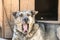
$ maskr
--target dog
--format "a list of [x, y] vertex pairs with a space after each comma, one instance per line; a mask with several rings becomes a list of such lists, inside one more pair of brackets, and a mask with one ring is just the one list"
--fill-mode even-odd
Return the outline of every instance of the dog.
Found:
[[44, 37], [44, 32], [41, 27], [40, 27], [38, 23], [35, 23], [35, 15], [39, 12], [37, 11], [33, 11], [27, 10], [29, 11], [21, 11], [15, 12], [12, 14], [14, 18], [14, 24], [13, 35], [12, 40], [45, 40]]

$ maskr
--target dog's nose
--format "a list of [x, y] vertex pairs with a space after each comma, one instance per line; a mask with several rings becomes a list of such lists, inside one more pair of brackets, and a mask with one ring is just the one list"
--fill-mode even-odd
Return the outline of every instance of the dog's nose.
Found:
[[29, 18], [24, 18], [24, 20], [27, 24], [28, 19]]

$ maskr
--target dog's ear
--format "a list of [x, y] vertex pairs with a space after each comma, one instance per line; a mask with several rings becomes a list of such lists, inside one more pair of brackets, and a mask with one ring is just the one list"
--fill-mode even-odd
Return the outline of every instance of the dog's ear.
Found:
[[13, 12], [13, 14], [12, 14], [14, 18], [18, 17], [16, 16], [17, 12]]
[[32, 15], [36, 15], [38, 12], [39, 11], [31, 11]]

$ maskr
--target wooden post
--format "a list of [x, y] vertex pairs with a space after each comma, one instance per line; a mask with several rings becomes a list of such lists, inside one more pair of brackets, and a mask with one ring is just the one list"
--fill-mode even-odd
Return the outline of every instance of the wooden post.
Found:
[[60, 23], [60, 0], [58, 0], [58, 20]]
[[10, 20], [11, 18], [10, 19], [11, 11], [11, 0], [4, 0], [3, 11], [3, 17], [4, 15], [3, 19], [4, 17], [3, 21], [3, 25], [4, 29], [3, 27], [4, 35], [3, 37], [6, 38], [11, 38], [12, 34], [11, 36], [11, 30], [9, 26], [7, 18]]
[[6, 38], [11, 38], [12, 36], [12, 32], [10, 28], [10, 26], [8, 22], [9, 21], [12, 19], [12, 15], [11, 17], [12, 12], [18, 11], [19, 9], [19, 1], [17, 0], [4, 0], [4, 3], [3, 8], [4, 6], [3, 11], [3, 37]]
[[3, 15], [2, 10], [2, 0], [0, 0], [0, 26], [2, 29], [2, 20], [3, 16], [2, 13]]

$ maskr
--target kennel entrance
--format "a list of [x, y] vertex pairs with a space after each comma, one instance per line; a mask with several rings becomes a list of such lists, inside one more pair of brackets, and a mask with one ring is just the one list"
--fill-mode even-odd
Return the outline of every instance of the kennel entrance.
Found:
[[36, 19], [39, 20], [56, 20], [57, 22], [58, 18], [58, 0], [35, 0], [35, 10], [38, 10], [40, 12], [36, 15]]

